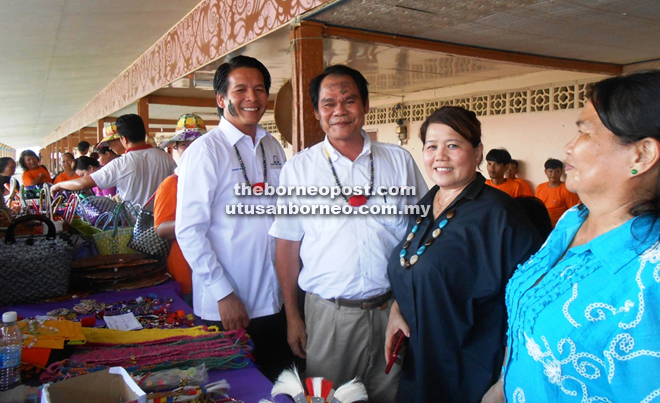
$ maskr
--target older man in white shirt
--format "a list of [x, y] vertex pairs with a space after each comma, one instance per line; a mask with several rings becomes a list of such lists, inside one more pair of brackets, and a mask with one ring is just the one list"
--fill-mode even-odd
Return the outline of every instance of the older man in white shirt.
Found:
[[277, 278], [274, 266], [275, 240], [267, 234], [274, 218], [267, 215], [226, 215], [226, 207], [233, 205], [267, 205], [276, 203], [275, 197], [257, 196], [236, 196], [234, 185], [261, 186], [268, 185], [277, 186], [285, 155], [278, 141], [258, 124], [267, 107], [270, 78], [268, 71], [262, 63], [252, 57], [238, 56], [218, 67], [214, 83], [220, 118], [220, 125], [193, 143], [183, 155], [179, 169], [176, 217], [176, 237], [183, 253], [192, 270], [194, 312], [208, 324], [218, 325], [226, 331], [245, 327], [255, 345], [254, 355], [257, 364], [265, 375], [273, 381], [293, 358], [286, 344], [286, 320], [282, 311]]
[[[288, 323], [288, 341], [295, 355], [307, 358], [307, 376], [321, 376], [340, 384], [358, 376], [366, 385], [370, 402], [393, 402], [397, 391], [398, 367], [385, 376], [384, 341], [392, 297], [387, 272], [388, 257], [405, 233], [407, 221], [404, 215], [362, 214], [346, 215], [278, 216], [269, 233], [277, 238], [276, 265], [285, 300]], [[329, 67], [310, 83], [310, 93], [320, 124], [327, 136], [324, 141], [298, 154], [285, 164], [280, 180], [282, 186], [368, 186], [373, 190], [379, 187], [416, 187], [416, 194], [411, 196], [359, 195], [332, 198], [287, 196], [279, 199], [280, 204], [329, 204], [352, 208], [394, 205], [398, 211], [415, 202], [428, 191], [425, 182], [410, 154], [398, 146], [371, 141], [362, 128], [369, 105], [367, 82], [358, 71], [340, 65]], [[301, 318], [297, 305], [298, 284], [305, 292], [305, 323]]]

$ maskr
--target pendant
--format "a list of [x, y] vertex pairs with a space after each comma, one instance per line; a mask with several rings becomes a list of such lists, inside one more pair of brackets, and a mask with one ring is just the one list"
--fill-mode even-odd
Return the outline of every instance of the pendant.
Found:
[[265, 183], [261, 182], [259, 182], [252, 185], [253, 193], [259, 195], [263, 193], [265, 189]]
[[358, 207], [366, 204], [367, 200], [366, 196], [362, 195], [358, 195], [354, 196], [349, 197], [349, 204], [353, 207]]

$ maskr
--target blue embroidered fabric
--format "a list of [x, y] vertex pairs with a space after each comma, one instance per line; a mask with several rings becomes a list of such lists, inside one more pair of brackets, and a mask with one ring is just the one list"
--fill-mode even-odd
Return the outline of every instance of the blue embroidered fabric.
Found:
[[588, 214], [588, 209], [575, 207], [566, 213], [541, 249], [516, 271], [507, 286], [506, 301], [509, 324], [508, 339], [509, 353], [504, 372], [504, 392], [508, 402], [649, 402], [660, 397], [660, 245], [660, 223], [649, 216], [637, 217], [583, 245], [565, 251]]

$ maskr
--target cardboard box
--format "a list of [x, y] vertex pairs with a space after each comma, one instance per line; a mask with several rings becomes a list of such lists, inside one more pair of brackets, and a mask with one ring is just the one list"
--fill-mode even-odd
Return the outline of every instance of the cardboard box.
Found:
[[126, 403], [131, 402], [146, 403], [146, 395], [133, 380], [123, 367], [112, 367], [107, 370], [91, 373], [44, 386], [42, 390], [41, 403]]

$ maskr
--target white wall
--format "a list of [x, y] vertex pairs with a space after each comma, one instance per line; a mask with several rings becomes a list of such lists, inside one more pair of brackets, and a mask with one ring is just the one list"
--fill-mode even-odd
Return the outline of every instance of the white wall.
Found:
[[[547, 181], [544, 172], [543, 164], [550, 157], [562, 160], [566, 157], [562, 147], [576, 134], [575, 122], [581, 110], [570, 109], [560, 111], [525, 113], [518, 114], [478, 117], [482, 124], [482, 139], [484, 146], [484, 155], [492, 148], [506, 148], [520, 164], [519, 171], [519, 176], [527, 180], [533, 186], [532, 191], [539, 184]], [[423, 165], [421, 140], [419, 140], [419, 132], [422, 122], [413, 122], [409, 127], [409, 144], [402, 146], [410, 152], [429, 183]], [[395, 131], [396, 124], [382, 124], [380, 125], [365, 126], [365, 129], [378, 129], [378, 141], [397, 144], [397, 139]], [[482, 173], [488, 179], [485, 162], [481, 166]]]

